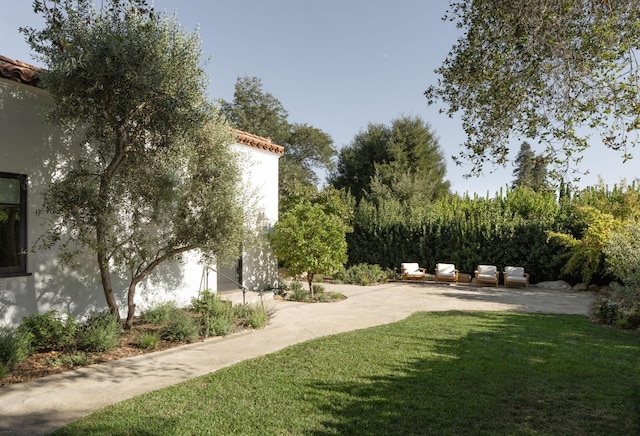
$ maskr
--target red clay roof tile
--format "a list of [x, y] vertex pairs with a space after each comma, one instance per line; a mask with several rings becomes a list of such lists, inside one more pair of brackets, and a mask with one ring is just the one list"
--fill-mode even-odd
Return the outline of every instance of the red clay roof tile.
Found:
[[[38, 82], [37, 72], [41, 69], [20, 61], [14, 60], [0, 55], [0, 77], [19, 82], [28, 85], [37, 86]], [[266, 138], [236, 129], [232, 129], [236, 136], [237, 140], [240, 144], [270, 152], [280, 155], [284, 155], [284, 147], [271, 142], [270, 138]]]

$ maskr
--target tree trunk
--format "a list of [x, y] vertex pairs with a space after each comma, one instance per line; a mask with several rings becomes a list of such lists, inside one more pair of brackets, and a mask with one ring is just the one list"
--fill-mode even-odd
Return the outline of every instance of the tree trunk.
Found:
[[112, 287], [109, 267], [108, 262], [105, 255], [102, 250], [98, 250], [97, 257], [98, 262], [100, 271], [101, 280], [105, 297], [111, 314], [117, 317], [118, 321], [121, 321], [119, 310], [114, 296]]
[[128, 307], [128, 311], [126, 320], [124, 326], [125, 329], [130, 330], [132, 327], [135, 314], [135, 310], [136, 306], [134, 303], [135, 289], [137, 285], [143, 278], [139, 276], [131, 280], [128, 288], [127, 301]]
[[307, 275], [307, 279], [311, 296], [311, 298], [315, 298], [314, 292], [312, 284], [314, 273], [310, 272], [308, 272]]
[[177, 255], [196, 248], [194, 245], [188, 245], [190, 246], [181, 247], [171, 250], [161, 256], [158, 257], [152, 261], [142, 270], [138, 269], [138, 274], [134, 273], [128, 288], [127, 302], [128, 304], [128, 312], [124, 327], [126, 329], [131, 329], [135, 315], [135, 310], [136, 306], [134, 302], [135, 291], [137, 284], [150, 275], [155, 268], [163, 262]]

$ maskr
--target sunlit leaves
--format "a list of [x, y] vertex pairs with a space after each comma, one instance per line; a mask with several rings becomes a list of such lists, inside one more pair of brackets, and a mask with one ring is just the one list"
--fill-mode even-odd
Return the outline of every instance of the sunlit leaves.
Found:
[[481, 171], [487, 163], [505, 164], [509, 151], [507, 146], [514, 135], [539, 141], [545, 146], [545, 159], [553, 165], [551, 175], [562, 176], [577, 168], [582, 151], [593, 144], [592, 132], [605, 146], [621, 151], [623, 161], [632, 158], [631, 148], [637, 139], [640, 120], [639, 99], [639, 75], [637, 54], [640, 43], [640, 3], [621, 0], [602, 1], [582, 0], [569, 2], [560, 0], [465, 0], [450, 2], [450, 8], [445, 19], [455, 22], [464, 32], [438, 70], [441, 78], [424, 92], [430, 104], [443, 101], [446, 107], [442, 110], [451, 115], [460, 114], [467, 137], [463, 150], [457, 158], [459, 162], [471, 161], [473, 173]]

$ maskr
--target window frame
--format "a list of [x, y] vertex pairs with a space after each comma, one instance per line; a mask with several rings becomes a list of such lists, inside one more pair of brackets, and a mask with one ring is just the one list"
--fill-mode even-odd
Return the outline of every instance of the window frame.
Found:
[[19, 250], [18, 257], [18, 266], [0, 266], [0, 277], [7, 277], [28, 275], [27, 270], [27, 189], [28, 176], [24, 174], [9, 173], [5, 172], [0, 172], [0, 179], [9, 179], [18, 180], [20, 188], [19, 212], [20, 216], [19, 227], [19, 235], [18, 246]]

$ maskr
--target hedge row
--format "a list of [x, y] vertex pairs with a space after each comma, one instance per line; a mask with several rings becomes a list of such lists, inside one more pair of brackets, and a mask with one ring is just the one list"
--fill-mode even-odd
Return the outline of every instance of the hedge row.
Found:
[[574, 214], [576, 204], [589, 204], [612, 212], [612, 205], [625, 204], [627, 210], [622, 212], [628, 215], [638, 213], [638, 189], [633, 185], [621, 190], [616, 187], [611, 191], [603, 187], [590, 188], [572, 198], [558, 201], [554, 192], [537, 193], [527, 188], [501, 191], [492, 198], [451, 195], [429, 206], [417, 220], [412, 210], [405, 210], [397, 203], [373, 204], [363, 200], [357, 208], [352, 233], [347, 235], [349, 250], [349, 265], [364, 263], [377, 264], [385, 268], [399, 268], [401, 262], [417, 262], [432, 273], [437, 262], [454, 263], [461, 272], [472, 273], [479, 264], [493, 264], [501, 270], [508, 265], [523, 266], [531, 275], [531, 282], [562, 279], [572, 282], [578, 281], [580, 277], [563, 274], [562, 270], [569, 256], [569, 249], [548, 238], [548, 231], [567, 233], [579, 239], [587, 224]]

